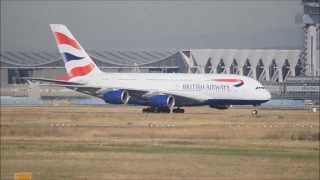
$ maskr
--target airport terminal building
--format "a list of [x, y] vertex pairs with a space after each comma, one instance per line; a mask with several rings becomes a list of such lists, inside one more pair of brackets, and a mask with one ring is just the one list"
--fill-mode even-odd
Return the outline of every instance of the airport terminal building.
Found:
[[[238, 74], [248, 76], [261, 81], [284, 82], [288, 77], [303, 76], [305, 70], [304, 65], [301, 59], [301, 50], [249, 49], [202, 49], [200, 50], [162, 51], [144, 51], [140, 52], [126, 51], [90, 51], [88, 52], [92, 58], [101, 69], [107, 72], [128, 72], [189, 73], [213, 73]], [[55, 78], [65, 74], [64, 64], [62, 58], [59, 53], [45, 52], [3, 52], [1, 55], [1, 82], [3, 86], [10, 84], [17, 84], [22, 83], [21, 78], [26, 77], [38, 77]], [[317, 72], [320, 72], [318, 67]]]

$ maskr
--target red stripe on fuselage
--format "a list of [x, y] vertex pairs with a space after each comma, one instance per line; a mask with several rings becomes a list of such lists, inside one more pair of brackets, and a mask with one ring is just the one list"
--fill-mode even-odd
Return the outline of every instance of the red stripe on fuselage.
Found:
[[55, 35], [58, 42], [58, 44], [65, 44], [73, 47], [80, 50], [80, 47], [78, 43], [74, 40], [63, 34], [59, 32], [54, 32]]
[[225, 82], [235, 83], [238, 82], [242, 82], [242, 80], [238, 79], [214, 79], [214, 81]]

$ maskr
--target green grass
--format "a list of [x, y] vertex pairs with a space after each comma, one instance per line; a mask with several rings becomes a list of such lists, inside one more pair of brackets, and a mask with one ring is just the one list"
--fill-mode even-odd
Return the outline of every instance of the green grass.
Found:
[[228, 147], [230, 148], [208, 147], [193, 147], [189, 145], [182, 146], [180, 145], [113, 145], [94, 143], [70, 143], [72, 144], [64, 143], [47, 143], [43, 142], [39, 143], [31, 142], [11, 142], [6, 142], [4, 146], [2, 146], [1, 150], [7, 152], [12, 150], [17, 151], [40, 152], [76, 152], [99, 152], [122, 153], [128, 153], [151, 154], [156, 154], [163, 155], [167, 154], [180, 155], [203, 155], [226, 156], [249, 156], [254, 157], [277, 158], [306, 159], [319, 159], [319, 151], [306, 151], [286, 149], [262, 148], [256, 148], [252, 147], [244, 148]]
[[[311, 179], [319, 179], [319, 113], [310, 113], [306, 111], [292, 111], [262, 110], [258, 118], [251, 117], [248, 109], [234, 109], [223, 111], [219, 111], [206, 108], [197, 108], [187, 109], [187, 114], [172, 115], [166, 114], [152, 114], [142, 115], [139, 108], [113, 108], [76, 106], [74, 107], [7, 107], [1, 108], [1, 174], [0, 179], [12, 179], [15, 172], [27, 171], [33, 173], [33, 179], [46, 179], [50, 180], [63, 179], [108, 179], [123, 180], [127, 179], [142, 180], [155, 179], [159, 180], [214, 179], [244, 179], [248, 180], [263, 179], [288, 179], [292, 180]], [[77, 127], [56, 127], [51, 124], [75, 124]], [[163, 127], [149, 127], [150, 123], [154, 125], [163, 125]], [[165, 127], [169, 124], [175, 127]]]

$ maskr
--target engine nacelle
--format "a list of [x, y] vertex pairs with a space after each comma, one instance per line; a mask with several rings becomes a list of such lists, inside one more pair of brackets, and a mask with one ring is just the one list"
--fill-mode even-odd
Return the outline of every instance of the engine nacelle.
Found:
[[175, 100], [173, 96], [169, 95], [156, 95], [158, 96], [154, 96], [150, 98], [151, 107], [152, 106], [163, 108], [168, 108], [172, 109], [175, 104]]
[[128, 101], [130, 97], [128, 91], [124, 90], [116, 90], [114, 91], [110, 91], [103, 94], [103, 99], [106, 103], [113, 104], [127, 104]]

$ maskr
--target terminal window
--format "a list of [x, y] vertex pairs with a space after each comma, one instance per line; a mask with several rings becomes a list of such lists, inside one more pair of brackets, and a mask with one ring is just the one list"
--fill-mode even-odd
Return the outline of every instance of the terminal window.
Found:
[[33, 70], [31, 69], [8, 69], [8, 83], [11, 84], [21, 84], [25, 83], [24, 77], [31, 77], [33, 73]]

